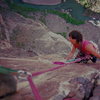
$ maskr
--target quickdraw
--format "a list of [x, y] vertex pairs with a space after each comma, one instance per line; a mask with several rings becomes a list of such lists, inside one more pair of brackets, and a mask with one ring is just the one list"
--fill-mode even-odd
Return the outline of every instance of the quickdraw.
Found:
[[17, 70], [9, 68], [3, 67], [5, 66], [0, 66], [0, 73], [5, 74], [12, 74], [16, 75], [18, 79], [28, 79], [25, 77], [32, 74], [23, 70]]

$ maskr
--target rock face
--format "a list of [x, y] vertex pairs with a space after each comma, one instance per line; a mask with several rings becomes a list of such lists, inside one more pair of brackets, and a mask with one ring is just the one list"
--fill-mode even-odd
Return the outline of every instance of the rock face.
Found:
[[[58, 35], [50, 31], [43, 23], [39, 22], [26, 18], [25, 18], [22, 16], [18, 14], [14, 13], [10, 11], [6, 11], [2, 10], [0, 12], [1, 12], [2, 20], [3, 23], [7, 23], [6, 24], [2, 24], [7, 28], [3, 28], [1, 29], [5, 29], [7, 30], [7, 34], [6, 36], [9, 36], [10, 43], [15, 47], [22, 48], [25, 50], [36, 54], [36, 55], [41, 54], [48, 54], [60, 52], [66, 52], [66, 49], [69, 48], [69, 44], [67, 40], [60, 35]], [[1, 32], [0, 34], [2, 35]], [[5, 38], [7, 37], [3, 37]]]
[[[100, 48], [100, 41], [99, 37], [100, 29], [100, 14], [91, 14], [91, 20], [85, 21], [85, 23], [80, 25], [73, 25], [69, 23], [60, 17], [56, 15], [51, 14], [47, 14], [45, 17], [43, 14], [44, 13], [38, 12], [31, 14], [30, 12], [29, 16], [31, 16], [35, 18], [35, 20], [39, 20], [41, 19], [45, 20], [41, 22], [45, 22], [43, 23], [53, 32], [62, 34], [66, 34], [66, 36], [73, 30], [77, 30], [81, 32], [83, 35], [85, 39], [94, 41], [95, 42], [99, 45]], [[95, 18], [95, 20], [92, 19]]]
[[6, 38], [9, 42], [10, 40], [10, 39], [9, 35], [8, 30], [4, 21], [1, 14], [0, 15], [0, 39], [4, 40]]
[[92, 10], [92, 11], [100, 13], [100, 0], [75, 0], [79, 2], [77, 3], [80, 3], [85, 6]]
[[91, 40], [97, 43], [100, 49], [100, 41], [99, 37], [100, 29], [100, 25], [99, 27], [100, 21], [98, 25], [95, 25], [87, 21], [85, 22], [86, 23], [78, 26], [79, 25], [73, 25], [69, 23], [68, 23], [63, 19], [56, 15], [48, 14], [45, 18], [44, 16], [46, 26], [51, 30], [56, 33], [66, 33], [68, 36], [69, 32], [71, 32], [73, 30], [77, 30], [81, 32], [83, 34], [84, 38], [84, 39]]
[[[64, 56], [62, 55], [61, 57], [60, 53], [68, 52], [67, 51], [69, 47], [70, 49], [70, 47], [67, 40], [65, 39], [60, 35], [58, 35], [50, 31], [43, 23], [32, 20], [33, 19], [26, 18], [8, 10], [2, 9], [0, 9], [1, 22], [0, 25], [3, 27], [0, 27], [0, 36], [4, 38], [2, 39], [7, 39], [7, 35], [13, 47], [23, 48], [25, 50], [31, 53], [35, 53], [36, 55], [40, 55], [40, 56], [31, 57], [26, 59], [27, 58], [17, 58], [15, 55], [15, 58], [7, 58], [3, 49], [1, 47], [3, 53], [6, 57], [1, 57], [1, 50], [0, 53], [0, 65], [11, 68], [18, 69], [22, 69], [32, 73], [40, 71], [43, 71], [52, 68], [56, 69], [56, 67], [59, 68], [59, 65], [54, 65], [53, 62], [55, 61], [59, 61], [63, 60]], [[39, 91], [40, 95], [43, 99], [44, 100], [62, 100], [65, 98], [71, 98], [81, 100], [89, 98], [91, 90], [93, 89], [95, 82], [95, 76], [97, 76], [99, 72], [100, 66], [99, 68], [100, 62], [98, 62], [95, 64], [91, 64], [91, 61], [88, 65], [82, 64], [77, 64], [65, 65], [63, 66], [59, 69], [52, 71], [47, 72], [40, 75], [32, 78], [35, 84]], [[0, 97], [16, 92], [17, 89], [17, 93], [10, 96], [5, 97], [1, 100], [14, 100], [16, 97], [16, 100], [36, 100], [33, 92], [33, 95], [32, 92], [27, 80], [18, 80], [18, 88], [16, 85], [17, 83], [13, 76], [0, 74]], [[91, 34], [93, 28], [96, 30], [94, 31], [99, 33], [100, 33], [98, 30], [96, 31], [97, 27], [95, 29], [90, 23], [86, 23], [83, 28], [83, 24], [78, 27], [70, 24], [66, 24], [65, 21], [66, 26], [69, 25], [67, 28], [67, 32], [69, 32], [73, 29], [78, 29], [82, 32], [86, 34], [83, 35], [90, 38], [90, 34], [87, 34], [88, 32], [85, 33], [85, 31], [83, 32], [83, 29], [88, 30]], [[9, 52], [9, 50], [6, 52], [12, 56], [12, 52]], [[4, 33], [6, 33], [5, 29], [7, 29], [7, 34], [1, 34], [5, 31]], [[100, 36], [98, 34], [95, 38], [95, 39]], [[90, 25], [89, 27], [85, 27], [85, 25]], [[3, 45], [0, 41], [0, 47]], [[98, 70], [95, 68], [98, 64]], [[2, 43], [6, 45], [5, 41]], [[17, 50], [13, 50], [15, 51], [14, 54]], [[55, 53], [59, 53], [59, 55], [57, 54]], [[43, 54], [43, 57], [42, 55], [39, 54]], [[4, 29], [3, 31], [1, 30]], [[51, 55], [46, 55], [49, 54]]]
[[61, 0], [22, 0], [23, 2], [32, 4], [43, 5], [55, 5], [61, 3]]
[[15, 93], [17, 90], [17, 82], [15, 78], [11, 75], [5, 74], [1, 74], [0, 72], [0, 98], [4, 96], [5, 96]]
[[[68, 31], [67, 26], [67, 24], [65, 20], [56, 15], [50, 14], [48, 14], [45, 19], [46, 21], [46, 26], [52, 31], [58, 33], [67, 32]], [[60, 27], [60, 28], [59, 29], [59, 27]]]
[[100, 100], [100, 85], [99, 85], [94, 89], [93, 96], [89, 99], [92, 100]]
[[[98, 70], [94, 69], [98, 64], [99, 67], [100, 62], [98, 62], [95, 64], [91, 64], [91, 62], [86, 65], [87, 64], [73, 64], [65, 65], [60, 68], [53, 71], [50, 71], [46, 73], [44, 73], [35, 77], [33, 77], [33, 81], [37, 88], [42, 99], [45, 100], [62, 100], [67, 97], [68, 98], [72, 98], [76, 100], [83, 100], [84, 97], [86, 100], [90, 100], [86, 98], [90, 97], [90, 93], [94, 86], [95, 78], [95, 77], [99, 71], [98, 71], [100, 68]], [[0, 58], [0, 64], [2, 64], [4, 66], [10, 67], [16, 69], [22, 69], [27, 71], [33, 73], [46, 70], [52, 68], [56, 69], [55, 68], [60, 65], [54, 65], [53, 62], [56, 61], [60, 61], [64, 59], [61, 56], [57, 55], [44, 55], [46, 56], [41, 56], [29, 58], [30, 59], [24, 58], [12, 58], [14, 59], [8, 58]], [[15, 97], [16, 99], [17, 100], [24, 100], [22, 99], [29, 100], [36, 100], [32, 93], [32, 92], [27, 80], [19, 80], [18, 83], [17, 93], [12, 95], [12, 96], [5, 97], [3, 100], [14, 100]], [[6, 60], [6, 64], [5, 62]], [[94, 65], [94, 68], [93, 67]]]

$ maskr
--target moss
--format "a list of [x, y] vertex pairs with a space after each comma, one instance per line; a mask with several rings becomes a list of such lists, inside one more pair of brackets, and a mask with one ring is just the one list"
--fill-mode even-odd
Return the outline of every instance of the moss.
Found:
[[[27, 7], [13, 3], [10, 3], [8, 2], [9, 5], [12, 10], [17, 12], [18, 13], [19, 13], [25, 17], [33, 18], [31, 17], [33, 16], [28, 16], [29, 11], [30, 12], [34, 13], [32, 12], [44, 12], [44, 16], [45, 16], [49, 13], [54, 14], [59, 16], [65, 20], [66, 20], [66, 22], [77, 25], [84, 24], [84, 21], [77, 20], [69, 15], [65, 13], [55, 10], [47, 9], [42, 9], [42, 10], [37, 8]], [[42, 21], [44, 22], [43, 18]], [[8, 1], [10, 0], [5, 0]]]
[[84, 21], [80, 21], [75, 19], [76, 18], [73, 18], [69, 15], [65, 13], [63, 13], [59, 11], [51, 10], [47, 10], [49, 14], [50, 13], [55, 14], [66, 20], [66, 22], [68, 22], [72, 24], [81, 25], [79, 24], [84, 24]]

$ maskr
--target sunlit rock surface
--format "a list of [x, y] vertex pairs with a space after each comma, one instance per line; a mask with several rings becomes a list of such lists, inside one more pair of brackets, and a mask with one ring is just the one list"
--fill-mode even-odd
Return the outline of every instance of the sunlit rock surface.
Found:
[[[61, 68], [57, 70], [51, 71], [40, 75], [36, 77], [33, 77], [33, 80], [38, 89], [40, 94], [43, 99], [44, 100], [57, 100], [57, 98], [59, 98], [59, 99], [58, 100], [63, 100], [61, 99], [60, 98], [65, 98], [63, 97], [69, 96], [72, 98], [76, 98], [80, 100], [81, 100], [85, 97], [84, 96], [88, 97], [90, 92], [94, 85], [94, 78], [96, 74], [100, 70], [99, 66], [99, 62], [98, 62], [95, 64], [94, 64], [90, 62], [87, 64], [74, 64], [66, 65]], [[45, 55], [43, 56], [38, 57], [20, 58], [8, 58], [0, 57], [0, 64], [6, 67], [9, 67], [15, 69], [22, 69], [24, 70], [32, 73], [41, 71], [46, 70], [50, 68], [54, 68], [60, 65], [54, 65], [53, 62], [56, 61], [61, 61], [63, 60], [63, 56], [55, 55]], [[18, 82], [17, 89], [17, 93], [13, 94], [12, 96], [8, 96], [3, 99], [6, 100], [13, 100], [15, 97], [16, 99], [17, 100], [23, 100], [21, 99], [30, 100], [35, 100], [34, 96], [33, 95], [30, 87], [27, 80], [19, 80]]]
[[[60, 52], [65, 52], [69, 50], [70, 49], [70, 45], [68, 41], [62, 36], [55, 33], [49, 30], [43, 23], [27, 18], [24, 17], [16, 13], [9, 11], [2, 11], [1, 9], [0, 13], [1, 11], [2, 26], [0, 31], [2, 32], [0, 33], [2, 37], [0, 38], [4, 38], [3, 40], [5, 39], [10, 40], [11, 45], [14, 47], [20, 48], [25, 50], [26, 52], [30, 52], [34, 54], [32, 55], [47, 54], [48, 54]], [[4, 35], [2, 30], [6, 30]], [[6, 32], [7, 30], [7, 34]]]
[[79, 2], [77, 3], [80, 3], [85, 6], [86, 6], [90, 9], [95, 12], [100, 13], [100, 0], [75, 0]]

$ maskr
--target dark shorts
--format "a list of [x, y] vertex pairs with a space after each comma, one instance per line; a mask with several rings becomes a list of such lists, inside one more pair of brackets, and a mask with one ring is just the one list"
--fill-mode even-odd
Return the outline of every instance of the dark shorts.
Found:
[[[75, 63], [86, 63], [90, 60], [94, 63], [96, 63], [97, 59], [98, 58], [93, 55], [90, 55], [91, 57], [87, 59], [82, 60]], [[75, 58], [76, 59], [81, 57], [85, 57], [87, 55], [81, 52], [79, 52]]]

